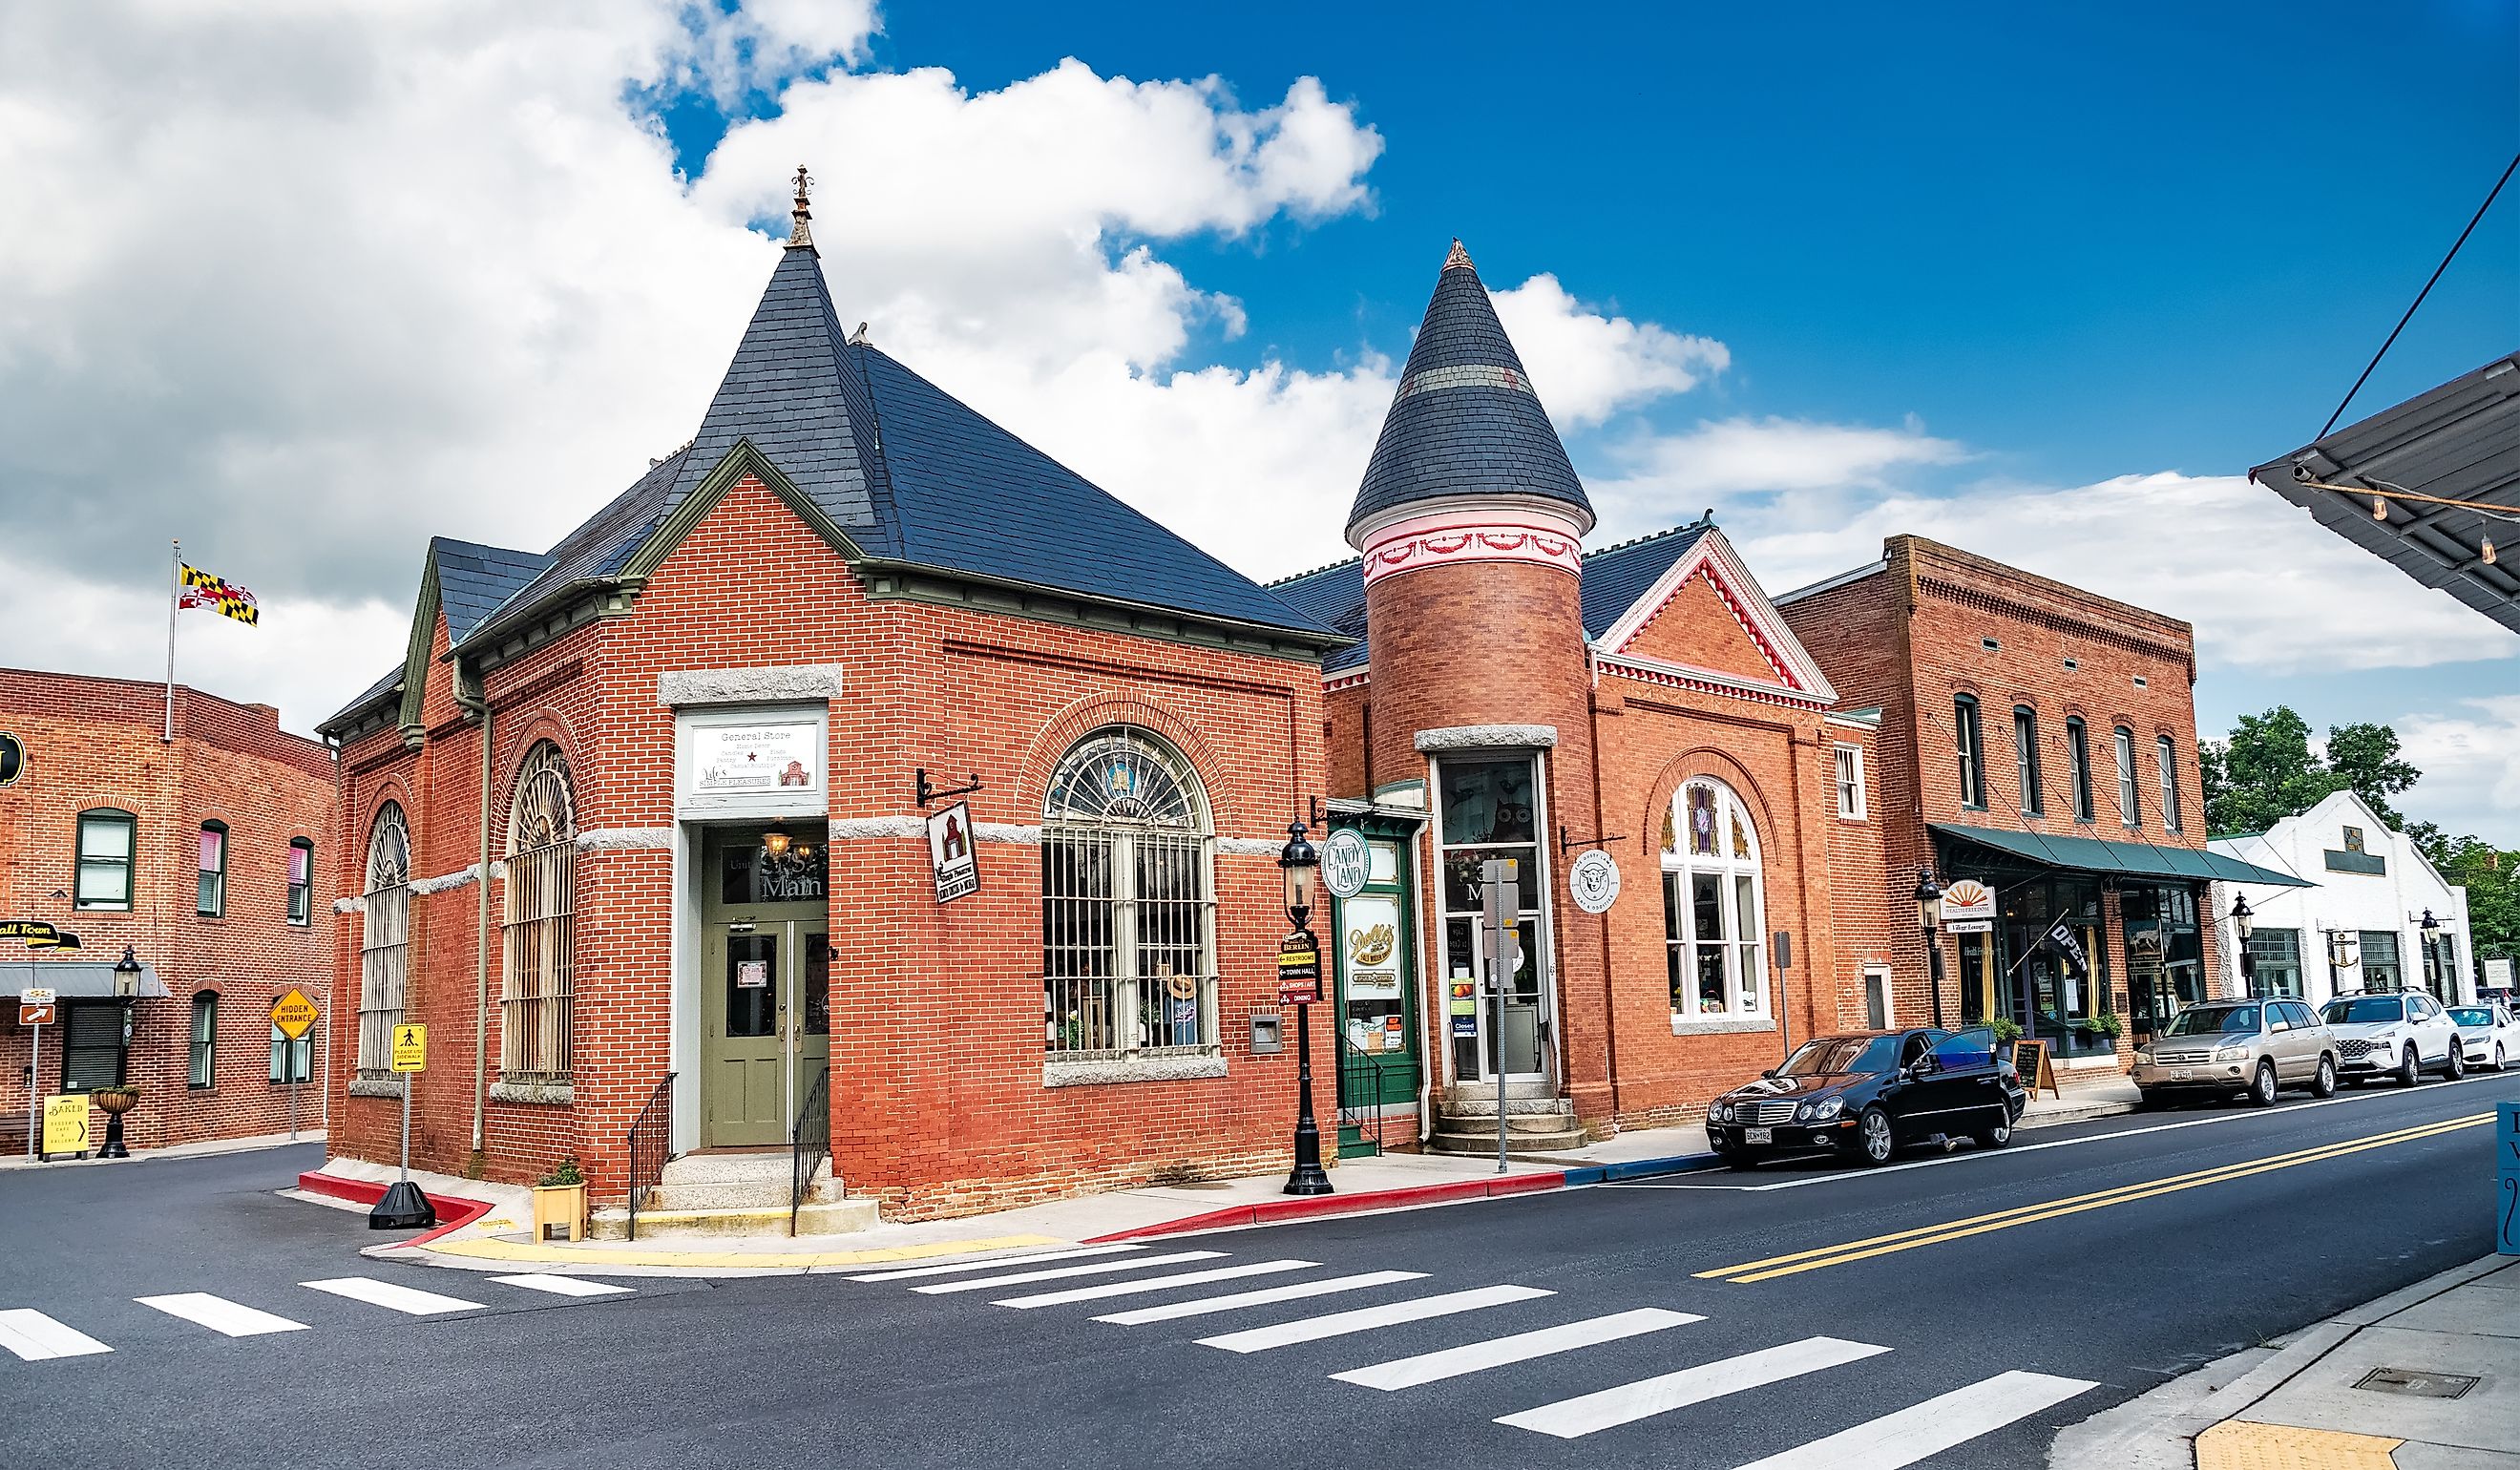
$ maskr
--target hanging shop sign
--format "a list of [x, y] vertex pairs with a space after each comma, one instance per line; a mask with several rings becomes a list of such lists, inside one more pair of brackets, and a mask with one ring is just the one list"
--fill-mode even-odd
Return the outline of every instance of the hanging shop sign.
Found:
[[1576, 860], [1569, 869], [1569, 888], [1576, 906], [1585, 913], [1598, 914], [1607, 912], [1620, 893], [1622, 878], [1615, 860], [1598, 847], [1586, 852]]
[[1941, 902], [1941, 914], [1946, 931], [1955, 934], [1986, 933], [1991, 931], [1996, 913], [1996, 894], [1984, 882], [1973, 878], [1961, 878], [1951, 884], [1944, 892]]
[[970, 815], [966, 802], [958, 802], [926, 817], [925, 822], [937, 901], [941, 905], [976, 893], [980, 888]]
[[19, 780], [26, 768], [26, 755], [22, 741], [17, 735], [0, 731], [0, 787], [10, 786]]
[[1311, 1003], [1319, 1001], [1321, 970], [1319, 941], [1309, 930], [1298, 930], [1282, 939], [1278, 961], [1280, 998], [1282, 1003]]
[[1320, 869], [1323, 885], [1335, 897], [1342, 900], [1352, 899], [1365, 888], [1370, 876], [1370, 851], [1363, 834], [1352, 828], [1339, 828], [1329, 833], [1321, 850]]

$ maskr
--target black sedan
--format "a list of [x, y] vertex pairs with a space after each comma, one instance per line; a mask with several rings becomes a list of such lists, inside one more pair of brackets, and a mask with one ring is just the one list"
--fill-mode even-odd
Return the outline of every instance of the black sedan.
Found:
[[1953, 1033], [1929, 1029], [1826, 1036], [1804, 1043], [1778, 1067], [1712, 1101], [1706, 1123], [1711, 1145], [1729, 1166], [1739, 1168], [1778, 1154], [1840, 1153], [1871, 1165], [1885, 1164], [1904, 1143], [1966, 1136], [1987, 1147], [2003, 1147], [2029, 1099], [2007, 1058], [2001, 1055], [1991, 1029]]

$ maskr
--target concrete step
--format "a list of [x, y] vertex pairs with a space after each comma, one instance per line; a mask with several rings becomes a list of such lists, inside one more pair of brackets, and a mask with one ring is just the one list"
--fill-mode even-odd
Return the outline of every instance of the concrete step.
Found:
[[[745, 1180], [659, 1184], [651, 1194], [652, 1207], [661, 1211], [788, 1208], [792, 1183], [785, 1174], [774, 1180]], [[829, 1203], [845, 1197], [841, 1185], [825, 1171], [809, 1186], [808, 1203]]]
[[[1557, 1096], [1554, 1085], [1545, 1080], [1508, 1080], [1506, 1085], [1508, 1098], [1536, 1098], [1552, 1099]], [[1484, 1082], [1448, 1084], [1444, 1091], [1446, 1096], [1469, 1100], [1483, 1097], [1492, 1103], [1496, 1093], [1496, 1083], [1492, 1080]]]
[[[1582, 1148], [1589, 1140], [1582, 1128], [1573, 1128], [1561, 1132], [1526, 1134], [1518, 1131], [1508, 1134], [1509, 1157]], [[1499, 1139], [1493, 1132], [1483, 1135], [1462, 1134], [1438, 1131], [1428, 1141], [1429, 1148], [1438, 1153], [1468, 1155], [1495, 1155]]]
[[[1572, 1131], [1581, 1134], [1581, 1126], [1571, 1109], [1552, 1113], [1532, 1115], [1508, 1114], [1505, 1122], [1508, 1136], [1518, 1141], [1526, 1136], [1554, 1136]], [[1498, 1133], [1496, 1116], [1460, 1116], [1447, 1113], [1438, 1118], [1436, 1128], [1439, 1133], [1469, 1136], [1482, 1136], [1493, 1139]]]
[[[1497, 1099], [1492, 1090], [1483, 1094], [1448, 1093], [1437, 1099], [1437, 1112], [1448, 1117], [1495, 1117], [1497, 1109]], [[1516, 1096], [1509, 1094], [1506, 1100], [1506, 1111], [1510, 1115], [1545, 1115], [1570, 1111], [1567, 1099], [1553, 1095]]]
[[[789, 1212], [784, 1201], [777, 1208], [672, 1210], [642, 1209], [638, 1219], [639, 1240], [733, 1236], [784, 1236], [788, 1232]], [[797, 1213], [797, 1233], [818, 1235], [850, 1233], [870, 1228], [879, 1222], [878, 1202], [872, 1199], [843, 1199], [822, 1203], [809, 1203]], [[590, 1223], [593, 1238], [608, 1240], [627, 1239], [627, 1210], [616, 1207], [595, 1211]]]
[[772, 1150], [711, 1151], [689, 1153], [673, 1158], [664, 1165], [661, 1178], [665, 1184], [696, 1184], [761, 1180], [788, 1180], [792, 1165], [792, 1152], [785, 1148]]

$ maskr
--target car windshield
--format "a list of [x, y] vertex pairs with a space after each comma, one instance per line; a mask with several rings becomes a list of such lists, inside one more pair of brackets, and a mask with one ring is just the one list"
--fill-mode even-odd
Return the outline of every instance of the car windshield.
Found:
[[2402, 1018], [2402, 1004], [2396, 998], [2357, 998], [2332, 1001], [2323, 1008], [2322, 1017], [2327, 1024], [2377, 1024], [2393, 1022]]
[[2199, 1005], [2188, 1008], [2174, 1018], [2167, 1030], [2168, 1035], [2184, 1036], [2223, 1033], [2255, 1033], [2259, 1028], [2260, 1008], [2255, 1005], [2222, 1006]]
[[1845, 1037], [1821, 1039], [1803, 1044], [1780, 1069], [1783, 1075], [1797, 1076], [1829, 1073], [1886, 1073], [1895, 1070], [1898, 1041], [1896, 1037]]
[[2459, 1026], [2491, 1027], [2494, 1023], [2493, 1014], [2490, 1008], [2481, 1006], [2455, 1007], [2448, 1012]]

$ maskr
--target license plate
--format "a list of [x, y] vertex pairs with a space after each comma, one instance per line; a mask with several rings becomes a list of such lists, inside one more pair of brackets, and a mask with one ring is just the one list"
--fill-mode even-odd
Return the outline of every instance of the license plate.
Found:
[[1774, 1128], [1751, 1127], [1745, 1130], [1745, 1143], [1752, 1144], [1772, 1143], [1774, 1139]]

